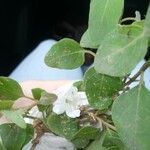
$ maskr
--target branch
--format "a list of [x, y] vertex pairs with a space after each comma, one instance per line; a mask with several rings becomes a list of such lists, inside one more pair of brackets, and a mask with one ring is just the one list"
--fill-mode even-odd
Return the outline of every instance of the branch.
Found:
[[86, 53], [90, 54], [95, 57], [97, 55], [95, 53], [89, 50], [85, 50], [85, 54]]
[[125, 83], [125, 86], [129, 85], [137, 79], [137, 77], [139, 77], [150, 65], [150, 59], [146, 62], [145, 62], [138, 72], [131, 78], [130, 79], [129, 81]]

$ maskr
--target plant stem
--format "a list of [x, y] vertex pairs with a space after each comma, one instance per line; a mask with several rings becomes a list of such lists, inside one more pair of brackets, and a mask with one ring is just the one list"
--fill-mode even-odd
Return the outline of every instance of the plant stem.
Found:
[[115, 131], [116, 131], [116, 128], [112, 125], [106, 122], [102, 119], [98, 117], [95, 118], [100, 122], [102, 122], [103, 125]]
[[95, 57], [97, 55], [95, 53], [89, 50], [85, 50], [85, 54], [86, 53], [90, 54]]
[[127, 17], [129, 18], [125, 18], [121, 20], [121, 23], [128, 21], [136, 21], [137, 19], [133, 17]]
[[150, 59], [146, 62], [145, 62], [138, 72], [131, 78], [130, 79], [128, 82], [126, 82], [124, 86], [125, 86], [129, 85], [137, 79], [137, 77], [139, 77], [150, 65]]
[[24, 115], [23, 117], [35, 120], [36, 119], [41, 119], [33, 116]]

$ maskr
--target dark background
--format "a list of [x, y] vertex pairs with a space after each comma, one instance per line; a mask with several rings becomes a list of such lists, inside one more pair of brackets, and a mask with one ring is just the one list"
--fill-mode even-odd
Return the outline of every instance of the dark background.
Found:
[[[64, 37], [70, 37], [78, 41], [85, 30], [87, 26], [89, 6], [90, 0], [1, 0], [0, 5], [0, 75], [4, 75], [7, 76], [26, 55], [32, 50], [43, 40], [52, 38], [58, 40]], [[124, 17], [134, 16], [136, 10], [140, 11], [143, 18], [146, 13], [147, 8], [150, 0], [125, 0], [125, 10]]]

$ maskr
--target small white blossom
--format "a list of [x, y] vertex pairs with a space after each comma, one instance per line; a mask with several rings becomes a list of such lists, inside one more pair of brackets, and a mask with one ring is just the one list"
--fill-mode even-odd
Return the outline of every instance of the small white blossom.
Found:
[[72, 118], [75, 118], [80, 116], [80, 107], [84, 105], [88, 105], [88, 101], [86, 96], [85, 93], [86, 92], [80, 92], [76, 87], [72, 86], [71, 88], [65, 87], [60, 90], [59, 91], [57, 95], [58, 96], [57, 100], [53, 103], [53, 112], [55, 112], [57, 114], [64, 114], [62, 113], [66, 112], [66, 115]]

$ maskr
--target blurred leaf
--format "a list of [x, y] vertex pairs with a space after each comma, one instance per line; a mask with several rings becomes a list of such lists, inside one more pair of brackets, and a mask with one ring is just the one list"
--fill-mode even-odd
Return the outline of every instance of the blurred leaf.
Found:
[[32, 89], [32, 94], [35, 99], [39, 100], [38, 104], [37, 104], [39, 111], [43, 112], [44, 111], [48, 109], [50, 109], [48, 108], [52, 106], [49, 106], [53, 104], [53, 103], [57, 98], [57, 96], [55, 94], [49, 93], [44, 90], [39, 88], [34, 88], [36, 89]]
[[14, 103], [13, 101], [7, 100], [0, 100], [0, 112], [2, 110], [6, 110], [11, 108]]
[[29, 124], [27, 124], [27, 126], [25, 130], [26, 130], [25, 133], [26, 131], [26, 136], [25, 141], [23, 146], [27, 144], [27, 142], [28, 144], [30, 140], [34, 138], [34, 130], [33, 125]]
[[41, 98], [41, 93], [45, 91], [46, 90], [44, 90], [40, 88], [35, 88], [31, 90], [32, 92], [33, 97], [38, 100]]
[[148, 37], [150, 38], [150, 3], [147, 11], [145, 22], [144, 25], [144, 34]]
[[94, 68], [92, 66], [86, 73], [84, 78], [85, 86], [85, 91], [89, 102], [91, 106], [92, 106], [98, 109], [103, 110], [101, 109], [106, 109], [110, 106], [112, 102], [112, 98], [122, 87], [122, 82], [120, 78], [116, 77], [111, 77], [106, 75], [102, 75], [102, 74], [96, 72]]
[[132, 89], [128, 92], [118, 97], [115, 101], [113, 105], [112, 112], [112, 117], [116, 127], [119, 135], [127, 148], [130, 150], [138, 150], [136, 149], [143, 150], [148, 150], [150, 146], [149, 138], [150, 136], [150, 108], [149, 110], [150, 102], [150, 91], [149, 91], [142, 85], [141, 85]]
[[2, 114], [8, 118], [10, 120], [17, 125], [22, 128], [26, 128], [26, 124], [23, 117], [22, 116], [22, 111], [20, 110], [15, 110], [17, 111], [11, 110], [4, 110], [3, 109]]
[[[88, 27], [88, 31], [89, 35], [87, 39], [89, 39], [89, 37], [90, 35], [91, 42], [92, 40], [92, 45], [96, 46], [96, 47], [100, 45], [104, 38], [106, 34], [107, 34], [116, 28], [117, 25], [122, 15], [124, 4], [124, 0], [92, 0], [90, 6], [89, 20]], [[115, 9], [114, 7], [115, 5]]]
[[75, 133], [78, 131], [77, 122], [76, 120], [72, 119], [62, 115], [50, 115], [47, 119], [47, 126], [51, 131], [60, 136], [64, 137], [68, 139], [72, 139]]
[[0, 125], [0, 134], [2, 141], [2, 142], [4, 145], [6, 149], [7, 150], [21, 150], [22, 147], [25, 141], [26, 137], [26, 130], [19, 127], [13, 124], [2, 124], [4, 125]]
[[1, 75], [0, 80], [0, 99], [3, 100], [3, 99], [6, 100], [15, 100], [19, 98], [24, 96], [23, 92], [20, 85], [14, 80], [6, 77], [2, 77]]
[[78, 90], [79, 91], [85, 91], [84, 82], [82, 81], [78, 81], [74, 83], [73, 82], [73, 86], [75, 86]]
[[90, 140], [92, 140], [97, 139], [100, 135], [100, 130], [91, 126], [86, 126], [88, 127], [84, 127], [79, 130], [74, 136], [72, 140], [72, 141], [76, 147], [77, 148], [84, 148], [89, 144]]
[[113, 150], [111, 149], [118, 150], [125, 150], [124, 145], [120, 139], [117, 133], [111, 130], [107, 130], [105, 136], [103, 143], [103, 146], [107, 148]]
[[98, 45], [94, 45], [94, 41], [93, 43], [90, 37], [89, 32], [87, 29], [86, 31], [82, 36], [80, 42], [81, 47], [87, 48], [91, 48], [96, 49], [98, 48]]
[[66, 38], [57, 42], [51, 49], [47, 54], [45, 58], [45, 63], [49, 66], [54, 68], [65, 69], [74, 69], [80, 67], [84, 62], [84, 49], [81, 48], [79, 44], [75, 41], [71, 39]]
[[123, 27], [122, 29], [116, 30], [109, 34], [107, 36], [103, 42], [102, 43], [97, 52], [94, 63], [95, 68], [99, 73], [106, 74], [112, 76], [116, 76], [120, 77], [124, 76], [128, 74], [132, 71], [139, 61], [143, 59], [147, 51], [148, 44], [148, 40], [147, 38], [143, 36], [143, 31], [140, 27], [136, 26], [131, 26], [129, 27]]

